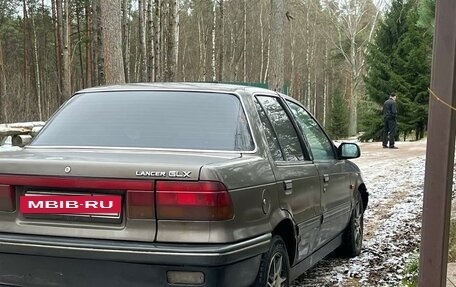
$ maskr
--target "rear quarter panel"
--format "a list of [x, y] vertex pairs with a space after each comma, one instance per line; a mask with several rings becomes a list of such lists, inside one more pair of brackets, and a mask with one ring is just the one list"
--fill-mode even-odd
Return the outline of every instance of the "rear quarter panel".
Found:
[[234, 209], [234, 215], [233, 219], [227, 221], [213, 222], [196, 222], [168, 221], [158, 220], [158, 226], [157, 241], [170, 242], [194, 242], [217, 243], [235, 242], [271, 231], [270, 217], [273, 209], [278, 207], [277, 196], [277, 190], [273, 173], [268, 160], [258, 156], [250, 155], [241, 158], [227, 161], [221, 163], [206, 165], [202, 167], [199, 180], [210, 180], [223, 182], [229, 191]]

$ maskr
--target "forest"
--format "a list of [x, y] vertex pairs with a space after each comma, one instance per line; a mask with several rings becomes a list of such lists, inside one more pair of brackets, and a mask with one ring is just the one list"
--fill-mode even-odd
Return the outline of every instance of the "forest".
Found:
[[200, 82], [225, 82], [260, 86], [283, 92], [301, 101], [335, 139], [360, 134], [362, 140], [378, 139], [381, 135], [382, 123], [381, 108], [389, 93], [393, 91], [398, 95], [398, 125], [400, 137], [418, 139], [425, 136], [426, 129], [435, 4], [433, 0], [155, 0], [0, 0], [0, 123], [24, 121], [47, 120], [76, 90], [99, 85], [136, 82], [195, 81]]

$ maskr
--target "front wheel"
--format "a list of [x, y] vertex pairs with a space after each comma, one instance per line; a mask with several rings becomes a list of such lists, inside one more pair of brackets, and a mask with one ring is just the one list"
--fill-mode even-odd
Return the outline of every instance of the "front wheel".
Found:
[[354, 257], [359, 255], [361, 251], [362, 247], [363, 235], [363, 216], [364, 210], [362, 201], [360, 193], [356, 191], [355, 196], [355, 205], [348, 225], [344, 231], [341, 245], [339, 248], [339, 252], [342, 256], [349, 257]]
[[287, 250], [285, 246], [284, 242], [280, 236], [275, 235], [272, 239], [270, 248], [268, 252], [264, 254], [261, 261], [259, 271], [256, 282], [254, 286], [257, 287], [288, 287], [290, 283], [289, 276], [290, 268], [288, 254]]

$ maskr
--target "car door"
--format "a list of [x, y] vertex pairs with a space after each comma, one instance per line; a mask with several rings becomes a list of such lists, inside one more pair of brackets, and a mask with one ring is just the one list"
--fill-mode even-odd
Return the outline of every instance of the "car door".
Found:
[[319, 175], [316, 166], [311, 160], [302, 140], [298, 135], [295, 124], [290, 120], [290, 115], [283, 107], [284, 103], [281, 98], [270, 96], [256, 96], [256, 105], [268, 143], [273, 168], [279, 193], [279, 200], [281, 207], [291, 213], [298, 227], [298, 251], [297, 261], [302, 260], [315, 249], [321, 222], [320, 193], [320, 186]]
[[318, 170], [322, 188], [321, 193], [321, 205], [323, 217], [318, 245], [320, 245], [332, 239], [344, 229], [349, 219], [351, 208], [351, 195], [349, 174], [344, 171], [345, 161], [338, 159], [336, 154], [335, 147], [326, 134], [314, 118], [301, 106], [297, 103], [287, 99], [288, 106], [289, 106], [310, 147], [314, 162]]

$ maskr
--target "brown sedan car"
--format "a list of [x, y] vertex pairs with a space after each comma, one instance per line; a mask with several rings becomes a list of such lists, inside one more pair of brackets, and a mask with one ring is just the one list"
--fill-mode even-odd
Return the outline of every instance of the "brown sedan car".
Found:
[[[345, 256], [357, 256], [362, 247], [363, 213], [367, 205], [368, 195], [358, 167], [347, 159], [359, 157], [360, 151], [356, 144], [344, 143], [336, 147], [315, 119], [300, 103], [289, 97], [266, 89], [220, 84], [183, 83], [137, 84], [86, 89], [77, 93], [61, 107], [34, 139], [21, 150], [0, 153], [0, 284], [19, 286], [247, 286], [289, 286], [290, 282], [335, 249]], [[64, 211], [80, 199], [116, 198], [119, 210], [104, 212], [92, 208], [70, 212]]]

